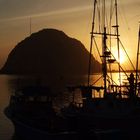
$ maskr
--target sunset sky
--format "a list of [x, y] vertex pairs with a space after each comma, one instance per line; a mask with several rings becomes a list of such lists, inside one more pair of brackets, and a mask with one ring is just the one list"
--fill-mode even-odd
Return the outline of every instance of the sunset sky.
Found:
[[[15, 45], [26, 37], [30, 35], [30, 16], [32, 25], [31, 32], [36, 32], [44, 28], [55, 28], [64, 31], [68, 35], [81, 41], [86, 47], [89, 51], [89, 42], [91, 26], [92, 16], [93, 4], [93, 0], [0, 0], [0, 66], [2, 66], [11, 50], [15, 47]], [[118, 0], [119, 6], [119, 13], [120, 19], [119, 17], [120, 29], [120, 38], [122, 38], [122, 41], [126, 47], [126, 49], [131, 58], [134, 59], [136, 58], [135, 54], [136, 54], [137, 41], [138, 33], [138, 23], [140, 20], [140, 0]]]

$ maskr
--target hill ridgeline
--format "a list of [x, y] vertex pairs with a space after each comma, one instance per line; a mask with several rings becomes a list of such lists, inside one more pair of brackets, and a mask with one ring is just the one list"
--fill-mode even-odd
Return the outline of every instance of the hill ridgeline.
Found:
[[[30, 75], [31, 74], [42, 74], [50, 75], [54, 74], [61, 75], [80, 75], [87, 74], [88, 70], [89, 53], [85, 48], [83, 44], [79, 41], [66, 35], [64, 32], [54, 29], [44, 29], [40, 31], [32, 34], [16, 45], [14, 49], [11, 51], [5, 64], [1, 70], [1, 73], [8, 74], [14, 74], [18, 75], [22, 74], [26, 75], [26, 74]], [[101, 71], [101, 66], [99, 62], [95, 60], [92, 55], [91, 68], [91, 72], [99, 72], [100, 69]]]

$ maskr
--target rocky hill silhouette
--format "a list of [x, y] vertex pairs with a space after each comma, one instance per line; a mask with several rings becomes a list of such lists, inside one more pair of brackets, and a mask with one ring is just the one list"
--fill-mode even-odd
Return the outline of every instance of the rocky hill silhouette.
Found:
[[[87, 74], [88, 70], [88, 65], [89, 53], [85, 48], [83, 44], [79, 41], [66, 35], [64, 32], [54, 29], [44, 29], [36, 33], [31, 34], [31, 36], [26, 38], [15, 46], [15, 48], [11, 51], [5, 64], [1, 70], [1, 73], [8, 74], [54, 74], [63, 75], [68, 74], [66, 75], [77, 74]], [[91, 64], [92, 66], [91, 71], [94, 72], [98, 72], [101, 67], [100, 63], [95, 60], [92, 55], [92, 59]]]

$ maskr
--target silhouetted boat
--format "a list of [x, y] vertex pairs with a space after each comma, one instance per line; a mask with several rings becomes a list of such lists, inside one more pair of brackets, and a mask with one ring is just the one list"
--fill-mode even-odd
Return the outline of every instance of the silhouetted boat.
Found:
[[[120, 135], [120, 138], [125, 135], [125, 137], [131, 137], [135, 135], [137, 136], [139, 135], [138, 130], [139, 132], [140, 120], [140, 105], [139, 90], [140, 88], [139, 83], [138, 68], [139, 46], [139, 42], [138, 44], [137, 63], [137, 67], [136, 65], [137, 70], [134, 69], [134, 73], [136, 70], [136, 76], [132, 73], [129, 75], [127, 74], [120, 64], [120, 45], [122, 45], [119, 36], [118, 11], [117, 13], [118, 5], [117, 0], [111, 1], [111, 14], [108, 18], [109, 12], [109, 5], [108, 1], [103, 0], [102, 2], [97, 0], [95, 0], [94, 3], [93, 18], [91, 36], [90, 55], [89, 59], [89, 63], [88, 80], [87, 85], [79, 86], [72, 86], [67, 88], [72, 92], [73, 96], [77, 90], [81, 90], [82, 99], [81, 103], [78, 103], [73, 100], [73, 101], [69, 106], [62, 108], [62, 114], [70, 120], [75, 120], [77, 126], [81, 125], [81, 127], [85, 127], [85, 129], [93, 129], [94, 127], [94, 132], [98, 131], [98, 135], [106, 134], [111, 133], [108, 134], [116, 136]], [[101, 59], [102, 65], [102, 76], [97, 81], [103, 77], [103, 83], [100, 87], [95, 82], [95, 85], [91, 83], [90, 79], [91, 59], [93, 43], [95, 48], [96, 47]], [[118, 64], [119, 84], [115, 83], [112, 76], [111, 69], [112, 63]], [[111, 52], [113, 43], [112, 40], [116, 40], [116, 45], [118, 50], [117, 55], [118, 53], [118, 61]], [[121, 74], [123, 72], [127, 78], [127, 82], [123, 85]], [[113, 25], [111, 22], [113, 18], [115, 12], [115, 17], [113, 21]], [[140, 28], [139, 31], [139, 36], [138, 43], [140, 40]], [[98, 48], [98, 44], [103, 47]], [[100, 54], [100, 48], [102, 48], [102, 52]], [[110, 19], [109, 23], [106, 19]], [[99, 28], [95, 29], [96, 25]], [[112, 27], [114, 28], [112, 32]], [[133, 63], [130, 61], [131, 65]], [[99, 43], [97, 42], [102, 41]], [[95, 21], [98, 20], [98, 22]]]
[[82, 134], [83, 130], [77, 127], [73, 128], [74, 124], [66, 118], [57, 112], [55, 110], [53, 107], [53, 103], [54, 95], [53, 95], [48, 87], [36, 86], [29, 86], [23, 88], [16, 91], [14, 95], [11, 95], [9, 106], [4, 110], [6, 116], [13, 122], [15, 130], [15, 134], [14, 134], [17, 139], [30, 140], [32, 139], [37, 140], [42, 140], [46, 139], [53, 140], [68, 140], [75, 139], [73, 140], [81, 139], [85, 137], [89, 137], [92, 138], [94, 137], [93, 132], [88, 131]]
[[37, 139], [35, 140], [44, 139], [69, 139], [76, 138], [77, 136], [76, 132], [68, 129], [66, 120], [59, 115], [57, 115], [54, 109], [52, 104], [53, 96], [50, 91], [48, 87], [33, 86], [29, 86], [19, 90], [13, 95], [11, 97], [9, 106], [5, 109], [5, 113], [8, 118], [13, 122], [15, 129], [15, 133], [16, 137], [19, 137], [19, 139], [26, 139], [24, 140], [33, 139]]
[[[9, 106], [5, 109], [5, 113], [8, 118], [12, 121], [15, 127], [15, 133], [21, 138], [26, 140], [31, 139], [54, 139], [52, 140], [59, 139], [71, 139], [94, 139], [92, 138], [100, 139], [99, 136], [103, 139], [112, 135], [116, 135], [120, 138], [124, 137], [125, 138], [134, 135], [138, 134], [140, 123], [140, 99], [138, 96], [138, 91], [140, 88], [138, 85], [138, 73], [136, 73], [136, 83], [135, 80], [134, 74], [131, 73], [129, 77], [125, 72], [129, 83], [122, 86], [121, 79], [121, 72], [124, 71], [120, 65], [119, 42], [120, 44], [119, 34], [119, 30], [117, 8], [117, 0], [111, 1], [112, 10], [115, 9], [115, 22], [113, 26], [116, 34], [112, 33], [112, 29], [107, 27], [106, 19], [106, 14], [109, 14], [106, 10], [106, 1], [102, 0], [103, 3], [98, 2], [98, 0], [94, 0], [93, 21], [91, 35], [91, 43], [90, 50], [89, 63], [88, 80], [87, 85], [77, 86], [69, 86], [68, 89], [74, 96], [74, 92], [80, 89], [82, 97], [82, 101], [79, 103], [74, 101], [68, 106], [62, 108], [60, 114], [57, 114], [52, 105], [53, 96], [48, 88], [40, 87], [27, 87], [18, 91], [11, 97]], [[100, 55], [102, 61], [103, 69], [103, 85], [100, 86], [94, 85], [94, 87], [90, 81], [91, 58], [93, 42], [97, 48], [97, 43], [95, 40], [95, 36], [101, 36], [102, 48], [102, 55]], [[112, 76], [108, 74], [108, 69], [111, 73], [111, 63], [113, 63], [116, 62], [118, 66], [119, 76], [120, 82], [118, 85], [113, 81]], [[118, 49], [118, 63], [112, 54], [110, 47], [107, 46], [107, 38], [109, 38], [111, 47], [112, 42], [111, 41], [115, 36]], [[99, 27], [97, 31], [95, 31], [95, 25], [96, 14], [99, 15], [98, 22]], [[102, 91], [103, 96], [99, 96]], [[111, 21], [109, 26], [112, 26]], [[99, 10], [101, 7], [102, 11]], [[98, 12], [96, 13], [96, 9]], [[96, 96], [98, 93], [98, 97]]]

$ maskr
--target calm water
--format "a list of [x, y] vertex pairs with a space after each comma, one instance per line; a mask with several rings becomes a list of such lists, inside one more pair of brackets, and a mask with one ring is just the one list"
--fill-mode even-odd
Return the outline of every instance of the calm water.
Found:
[[6, 118], [6, 117], [3, 112], [4, 108], [9, 104], [9, 98], [11, 93], [10, 89], [8, 85], [8, 81], [9, 77], [5, 75], [0, 75], [0, 90], [1, 88], [0, 95], [0, 140], [11, 140], [12, 134], [13, 136], [14, 129], [12, 124], [10, 120]]
[[[3, 111], [6, 106], [8, 106], [9, 102], [10, 96], [14, 91], [14, 88], [18, 85], [19, 87], [20, 83], [18, 80], [14, 80], [17, 78], [13, 77], [10, 77], [6, 75], [0, 75], [0, 90], [1, 88], [0, 96], [0, 140], [12, 140], [12, 137], [14, 133], [14, 127], [9, 119], [4, 115]], [[76, 77], [77, 80], [73, 79], [74, 78], [69, 78], [65, 79], [62, 77], [56, 77], [54, 78], [58, 80], [54, 80], [53, 78], [51, 82], [49, 79], [49, 83], [48, 82], [44, 80], [44, 81], [35, 80], [34, 78], [30, 78], [33, 79], [27, 82], [27, 79], [22, 80], [22, 86], [25, 86], [29, 84], [44, 84], [44, 83], [51, 84], [48, 86], [56, 85], [55, 88], [56, 91], [62, 93], [63, 86], [63, 83], [67, 81], [67, 82], [69, 85], [74, 84], [85, 84], [85, 77], [83, 78]], [[60, 106], [63, 104], [67, 103], [72, 100], [72, 97], [67, 95], [70, 95], [68, 94], [61, 94], [61, 96], [59, 96], [55, 102], [56, 106]], [[91, 76], [93, 83], [97, 81], [96, 80], [100, 78], [100, 75], [96, 76], [92, 76], [92, 78]], [[116, 82], [118, 82], [118, 75], [114, 74], [115, 76]], [[98, 84], [101, 84], [102, 82], [100, 80], [96, 83]], [[76, 97], [79, 98], [79, 96]]]

